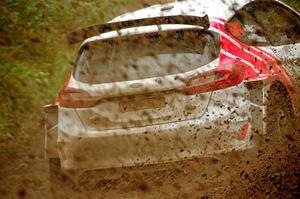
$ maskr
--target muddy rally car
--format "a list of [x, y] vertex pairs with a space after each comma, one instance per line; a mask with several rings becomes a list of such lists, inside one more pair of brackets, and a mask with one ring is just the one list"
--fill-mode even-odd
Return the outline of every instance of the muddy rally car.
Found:
[[68, 37], [69, 44], [81, 42], [76, 62], [72, 72], [62, 89], [56, 103], [45, 106], [46, 120], [46, 156], [49, 160], [53, 180], [60, 171], [78, 185], [82, 184], [87, 179], [109, 179], [117, 177], [121, 169], [154, 165], [223, 153], [248, 149], [256, 146], [255, 136], [265, 135], [278, 136], [285, 124], [299, 113], [299, 84], [297, 80], [300, 74], [300, 14], [281, 2], [268, 0], [258, 1], [187, 0], [161, 5], [156, 5], [119, 16], [108, 23], [87, 27], [71, 33]]

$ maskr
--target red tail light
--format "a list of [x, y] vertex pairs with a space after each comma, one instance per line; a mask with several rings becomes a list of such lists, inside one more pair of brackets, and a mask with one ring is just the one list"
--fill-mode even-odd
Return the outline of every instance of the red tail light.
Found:
[[59, 95], [59, 104], [61, 107], [74, 108], [86, 108], [95, 106], [98, 102], [99, 100], [99, 98], [93, 97], [88, 93], [85, 91], [79, 89], [71, 88], [66, 88], [61, 91]]
[[187, 84], [187, 88], [185, 88], [185, 92], [188, 94], [194, 94], [211, 91], [217, 90], [233, 86], [238, 84], [242, 82], [244, 75], [244, 71], [242, 66], [238, 65], [230, 65], [226, 66], [223, 66], [217, 69], [203, 73], [198, 76], [194, 77], [189, 80]]

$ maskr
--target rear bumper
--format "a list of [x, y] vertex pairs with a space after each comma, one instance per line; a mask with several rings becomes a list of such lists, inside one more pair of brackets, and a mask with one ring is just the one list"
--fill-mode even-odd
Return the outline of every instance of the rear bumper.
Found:
[[121, 129], [117, 131], [109, 132], [95, 136], [85, 137], [74, 137], [62, 132], [58, 132], [63, 136], [65, 141], [60, 143], [59, 151], [63, 169], [68, 170], [86, 170], [110, 168], [124, 167], [168, 162], [188, 159], [193, 157], [206, 156], [217, 153], [228, 152], [232, 150], [243, 150], [250, 147], [250, 137], [251, 127], [249, 126], [244, 133], [245, 136], [241, 139], [241, 134], [245, 125], [249, 124], [248, 121], [243, 121], [219, 125], [216, 128], [216, 123], [210, 123], [202, 124], [198, 121], [187, 121], [151, 127], [146, 127], [127, 129], [128, 130]]

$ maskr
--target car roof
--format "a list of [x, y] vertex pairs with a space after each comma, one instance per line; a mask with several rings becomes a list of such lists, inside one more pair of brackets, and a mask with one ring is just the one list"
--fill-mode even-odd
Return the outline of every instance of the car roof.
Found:
[[209, 17], [228, 18], [235, 12], [233, 11], [237, 9], [254, 0], [225, 0], [227, 1], [221, 0], [186, 0], [184, 1], [178, 1], [170, 3], [164, 4], [158, 4], [148, 7], [137, 10], [132, 12], [126, 13], [113, 19], [112, 22], [128, 20], [143, 18], [161, 16], [166, 16], [182, 14], [198, 16], [202, 16], [207, 14]]
[[[232, 4], [235, 10], [242, 6], [251, 1], [252, 0], [226, 0], [226, 2], [223, 0], [186, 0], [184, 1], [178, 1], [170, 3], [164, 4], [158, 4], [144, 8], [131, 12], [126, 13], [117, 17], [109, 22], [115, 22], [131, 20], [145, 18], [163, 16], [186, 15], [199, 16], [203, 16], [207, 14], [210, 17], [227, 18], [231, 16], [234, 12], [232, 8]], [[158, 31], [157, 26], [153, 26], [149, 28], [141, 27], [129, 28], [121, 32], [124, 34], [137, 34], [149, 32], [154, 31]], [[88, 42], [115, 37], [119, 35], [117, 31], [110, 31], [112, 32], [103, 33], [86, 39], [82, 44], [83, 45]], [[187, 28], [186, 26], [182, 25], [167, 25], [162, 27], [166, 29], [174, 29]]]
[[[181, 0], [170, 3], [164, 4], [158, 4], [144, 8], [131, 12], [126, 13], [117, 17], [109, 22], [116, 22], [132, 20], [144, 18], [164, 16], [186, 15], [197, 16], [201, 17], [207, 14], [211, 18], [218, 18], [227, 19], [231, 17], [235, 12], [237, 10], [249, 3], [256, 0], [191, 0]], [[83, 45], [88, 42], [116, 37], [118, 37], [120, 32], [123, 34], [138, 34], [151, 32], [158, 31], [158, 27], [156, 25], [146, 28], [145, 26], [125, 29], [118, 31], [113, 31], [100, 34], [86, 39], [82, 44]], [[173, 29], [188, 28], [184, 25], [162, 25], [163, 30]], [[271, 0], [265, 0], [268, 1], [273, 1]]]

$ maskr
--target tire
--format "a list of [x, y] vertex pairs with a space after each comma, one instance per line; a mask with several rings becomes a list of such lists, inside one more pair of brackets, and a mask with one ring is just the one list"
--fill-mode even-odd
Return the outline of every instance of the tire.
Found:
[[278, 144], [285, 142], [289, 133], [289, 130], [293, 125], [295, 118], [293, 111], [291, 102], [288, 96], [287, 90], [282, 83], [276, 81], [271, 87], [269, 93], [265, 119], [266, 125], [266, 131], [267, 135], [266, 136], [265, 141], [271, 141]]
[[60, 162], [59, 158], [50, 158], [49, 161], [50, 176], [51, 190], [53, 198], [54, 199], [67, 199], [84, 198], [79, 195], [81, 195], [80, 191], [76, 188], [75, 184], [65, 175], [61, 172]]

